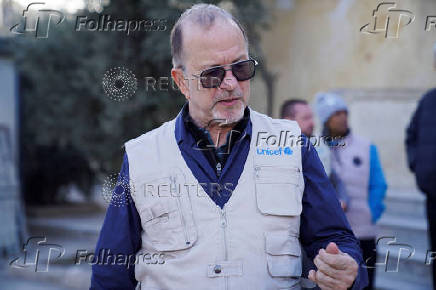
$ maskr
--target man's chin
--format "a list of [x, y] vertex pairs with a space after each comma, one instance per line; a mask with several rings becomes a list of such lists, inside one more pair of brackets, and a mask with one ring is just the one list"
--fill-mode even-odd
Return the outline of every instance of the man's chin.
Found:
[[242, 119], [244, 112], [245, 107], [243, 103], [243, 102], [238, 100], [237, 104], [233, 106], [229, 107], [223, 107], [218, 104], [218, 106], [215, 106], [214, 114], [214, 119], [219, 119], [224, 121], [225, 119], [225, 123], [233, 123], [237, 122]]

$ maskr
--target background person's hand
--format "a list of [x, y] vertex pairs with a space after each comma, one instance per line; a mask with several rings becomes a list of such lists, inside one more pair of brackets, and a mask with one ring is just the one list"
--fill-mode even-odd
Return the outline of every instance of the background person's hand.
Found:
[[314, 262], [318, 269], [317, 271], [313, 270], [309, 271], [309, 279], [316, 283], [321, 289], [325, 290], [329, 289], [336, 290], [345, 290], [352, 286], [358, 271], [358, 265], [352, 257], [346, 253], [342, 253], [335, 243], [332, 242], [328, 244], [327, 249], [321, 249], [316, 257], [315, 256]]
[[342, 209], [343, 209], [344, 213], [347, 209], [347, 203], [344, 201], [340, 200], [340, 204]]

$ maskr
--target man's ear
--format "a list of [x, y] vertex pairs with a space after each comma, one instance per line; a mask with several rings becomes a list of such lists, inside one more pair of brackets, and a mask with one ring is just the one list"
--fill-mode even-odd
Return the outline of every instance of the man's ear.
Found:
[[171, 73], [171, 75], [174, 81], [180, 90], [182, 94], [187, 98], [185, 99], [189, 99], [189, 81], [188, 79], [184, 77], [184, 73], [182, 69], [178, 68], [172, 68]]

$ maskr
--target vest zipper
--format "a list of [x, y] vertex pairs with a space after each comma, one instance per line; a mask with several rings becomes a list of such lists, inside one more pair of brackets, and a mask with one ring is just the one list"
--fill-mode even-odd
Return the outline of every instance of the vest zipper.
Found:
[[229, 259], [228, 258], [227, 246], [226, 231], [227, 222], [226, 217], [225, 211], [222, 208], [221, 210], [221, 226], [223, 230], [224, 248], [224, 252], [225, 260]]
[[[228, 259], [227, 238], [226, 237], [226, 229], [227, 225], [226, 214], [224, 210], [225, 209], [221, 209], [221, 226], [223, 230], [224, 251], [224, 260], [227, 261]], [[229, 283], [228, 279], [230, 278], [227, 276], [225, 276], [225, 288], [226, 290], [229, 289], [228, 285]]]
[[220, 162], [218, 162], [216, 166], [217, 176], [220, 177], [222, 168], [222, 166]]

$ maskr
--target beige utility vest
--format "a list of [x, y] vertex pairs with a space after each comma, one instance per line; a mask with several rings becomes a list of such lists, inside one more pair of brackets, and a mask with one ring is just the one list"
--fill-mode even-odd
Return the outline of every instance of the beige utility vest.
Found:
[[[295, 142], [301, 131], [295, 121], [273, 119], [250, 109], [252, 133], [249, 153], [237, 185], [223, 209], [216, 205], [199, 184], [181, 154], [175, 138], [175, 119], [125, 144], [129, 162], [129, 172], [132, 197], [140, 217], [142, 226], [142, 246], [136, 257], [148, 257], [139, 260], [135, 267], [135, 275], [142, 289], [160, 290], [165, 289], [300, 289], [301, 261], [301, 250], [299, 240], [300, 218], [304, 185], [301, 157], [301, 143]], [[159, 261], [149, 262], [150, 257], [160, 257]], [[288, 144], [282, 147], [285, 137]]]

